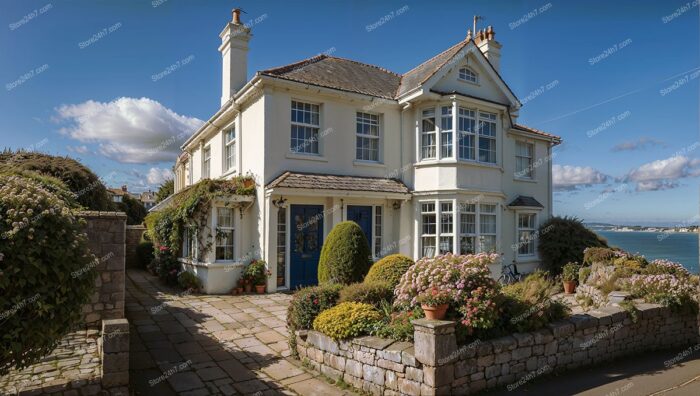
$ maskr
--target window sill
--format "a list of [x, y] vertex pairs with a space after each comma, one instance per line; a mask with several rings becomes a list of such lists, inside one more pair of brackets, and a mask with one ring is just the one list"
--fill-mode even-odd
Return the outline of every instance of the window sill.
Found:
[[324, 157], [320, 155], [316, 154], [297, 154], [289, 152], [286, 154], [286, 158], [288, 159], [307, 160], [311, 161], [328, 162], [328, 160]]
[[518, 182], [533, 183], [537, 183], [537, 180], [533, 179], [523, 178], [514, 177], [513, 180]]
[[534, 255], [530, 256], [529, 255], [527, 256], [517, 256], [516, 261], [517, 264], [522, 264], [539, 263], [540, 259]]
[[226, 171], [218, 178], [223, 179], [236, 173], [237, 173], [237, 170], [235, 168]]
[[473, 166], [499, 170], [502, 172], [504, 172], [503, 168], [497, 164], [486, 163], [473, 161], [463, 160], [458, 160], [447, 158], [449, 159], [433, 160], [426, 160], [415, 163], [413, 166], [417, 168], [426, 166], [447, 165]]
[[353, 163], [354, 166], [364, 166], [371, 167], [384, 168], [386, 167], [384, 163], [375, 161], [354, 160]]

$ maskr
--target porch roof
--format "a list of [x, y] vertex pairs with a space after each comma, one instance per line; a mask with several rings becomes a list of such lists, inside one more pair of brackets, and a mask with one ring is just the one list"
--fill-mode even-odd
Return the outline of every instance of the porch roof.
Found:
[[529, 196], [523, 196], [519, 195], [507, 206], [512, 207], [524, 207], [545, 208], [542, 204], [533, 197]]
[[267, 189], [280, 188], [309, 189], [316, 190], [328, 190], [361, 191], [391, 193], [398, 194], [410, 194], [410, 191], [404, 183], [396, 179], [339, 175], [311, 173], [295, 172], [286, 171], [267, 185]]

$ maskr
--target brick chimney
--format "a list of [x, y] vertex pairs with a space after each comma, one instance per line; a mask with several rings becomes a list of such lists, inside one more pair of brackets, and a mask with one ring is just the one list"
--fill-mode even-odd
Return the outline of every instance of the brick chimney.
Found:
[[222, 106], [242, 88], [247, 83], [247, 71], [248, 43], [251, 37], [250, 28], [241, 22], [240, 15], [242, 10], [238, 8], [232, 10], [232, 20], [227, 23], [220, 35], [222, 42], [218, 49], [222, 55], [222, 89], [221, 104]]
[[485, 30], [481, 29], [474, 34], [474, 42], [497, 71], [500, 72], [500, 61], [502, 45], [495, 40], [495, 32], [491, 26], [488, 26]]
[[121, 188], [122, 191], [126, 193], [127, 191], [127, 185], [122, 185]]

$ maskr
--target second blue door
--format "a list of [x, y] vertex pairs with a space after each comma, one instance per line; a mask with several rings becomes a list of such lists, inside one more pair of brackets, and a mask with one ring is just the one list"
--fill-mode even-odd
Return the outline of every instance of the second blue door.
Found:
[[347, 205], [347, 220], [356, 222], [360, 226], [364, 233], [367, 239], [369, 246], [371, 246], [372, 236], [372, 206], [361, 206]]

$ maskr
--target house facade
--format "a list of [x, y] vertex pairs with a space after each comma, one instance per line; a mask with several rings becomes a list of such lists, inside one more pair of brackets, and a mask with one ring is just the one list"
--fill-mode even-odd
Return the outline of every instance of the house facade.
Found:
[[[538, 265], [536, 228], [552, 215], [551, 149], [561, 141], [558, 137], [517, 123], [521, 104], [499, 74], [501, 47], [492, 28], [479, 31], [404, 74], [347, 59], [321, 55], [288, 65], [259, 71], [248, 81], [247, 61], [252, 30], [241, 22], [236, 9], [221, 33], [222, 77], [221, 108], [184, 143], [175, 167], [175, 193], [207, 178], [229, 178], [239, 175], [253, 175], [257, 185], [254, 200], [233, 200], [236, 204], [213, 203], [206, 226], [216, 245], [200, 256], [193, 235], [184, 235], [183, 264], [202, 279], [207, 293], [228, 293], [234, 286], [244, 265], [253, 258], [265, 259], [272, 274], [268, 282], [268, 291], [316, 283], [316, 267], [324, 239], [337, 222], [355, 220], [365, 232], [375, 259], [396, 252], [416, 258], [450, 252], [461, 254], [490, 251], [502, 252], [505, 262], [517, 261], [520, 271], [529, 272]], [[185, 234], [201, 232], [202, 225], [196, 225]], [[501, 267], [491, 269], [496, 277]]]

